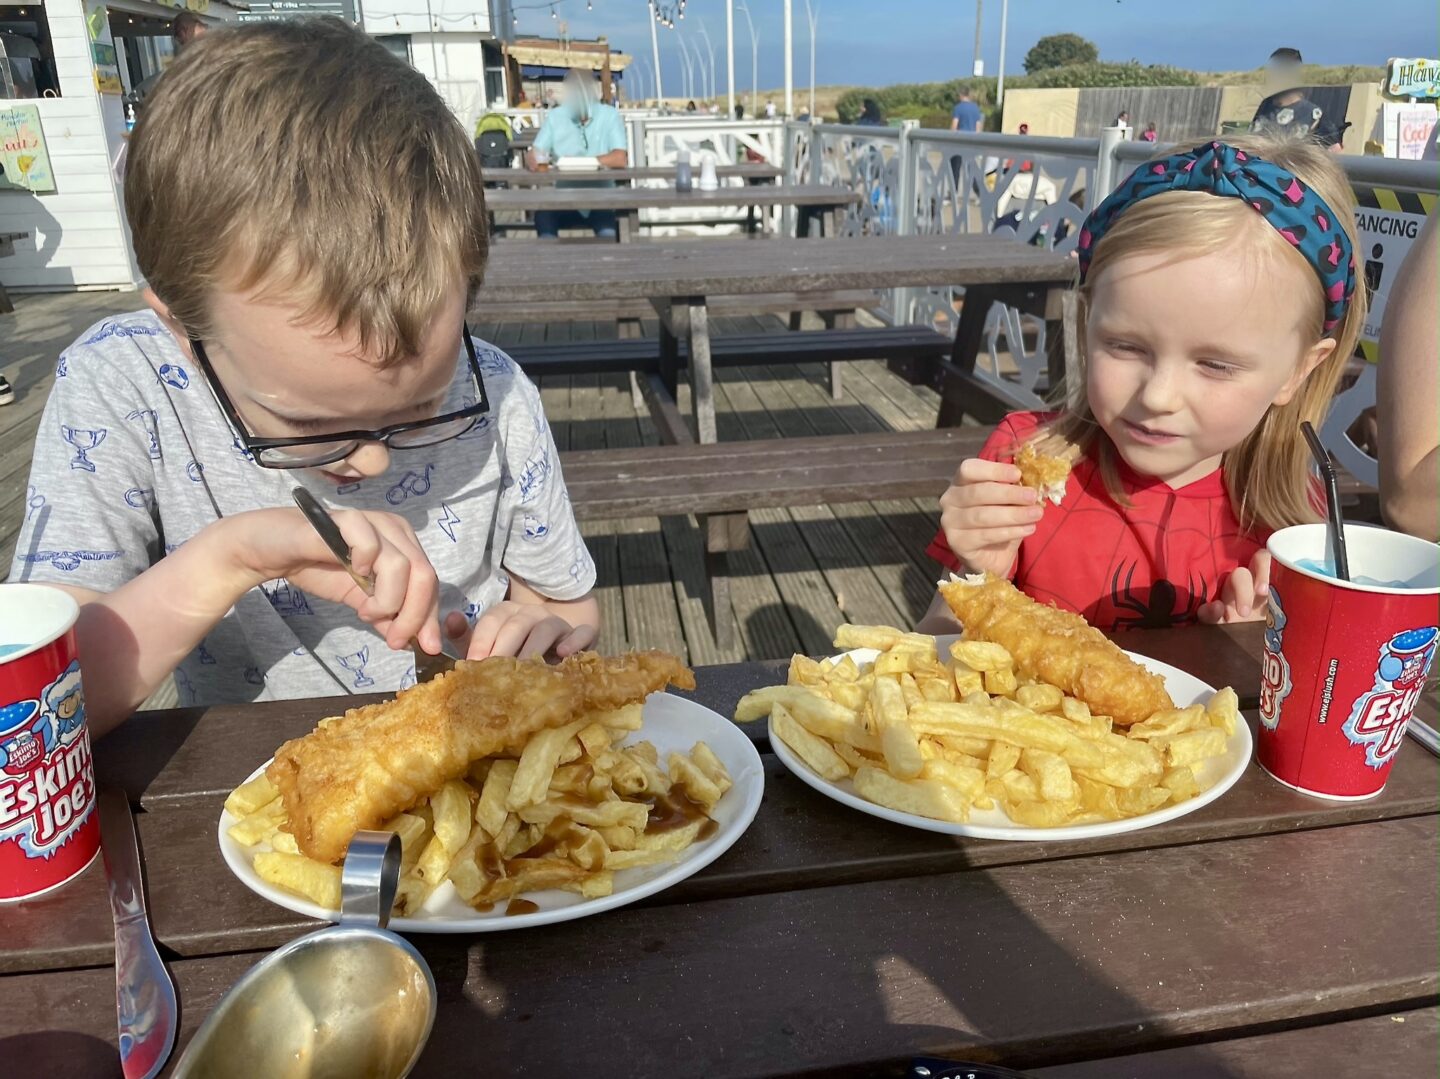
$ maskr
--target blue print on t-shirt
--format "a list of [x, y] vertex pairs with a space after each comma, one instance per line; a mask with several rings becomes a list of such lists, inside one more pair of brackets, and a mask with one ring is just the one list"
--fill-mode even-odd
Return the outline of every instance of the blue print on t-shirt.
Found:
[[75, 470], [84, 470], [92, 473], [96, 472], [96, 467], [87, 455], [104, 441], [108, 433], [107, 428], [88, 429], [76, 428], [62, 424], [61, 429], [62, 439], [76, 449], [76, 455], [70, 462], [70, 469]]
[[109, 561], [120, 557], [122, 552], [115, 550], [38, 550], [17, 555], [17, 561], [31, 564], [49, 563], [53, 568], [66, 572], [73, 572], [84, 561]]

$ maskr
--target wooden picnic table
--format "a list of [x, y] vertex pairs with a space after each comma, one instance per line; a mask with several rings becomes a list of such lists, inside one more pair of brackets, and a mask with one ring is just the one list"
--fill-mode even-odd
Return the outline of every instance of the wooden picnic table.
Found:
[[[948, 285], [967, 287], [967, 298], [954, 342], [938, 341], [951, 355], [950, 369], [958, 375], [945, 381], [941, 412], [942, 425], [957, 423], [961, 412], [976, 410], [985, 385], [964, 373], [974, 371], [986, 313], [994, 298], [1045, 317], [1056, 341], [1061, 340], [1062, 302], [1075, 273], [1072, 259], [999, 236], [836, 237], [822, 243], [734, 238], [653, 241], [593, 247], [581, 257], [561, 245], [494, 245], [477, 302], [495, 310], [510, 302], [646, 299], [660, 317], [659, 373], [674, 398], [683, 344], [691, 383], [695, 434], [700, 442], [716, 441], [708, 303], [709, 297]], [[571, 192], [529, 191], [496, 194], [536, 196]], [[1057, 360], [1051, 375], [1057, 382], [1063, 375], [1063, 362]], [[906, 331], [941, 338], [923, 326]]]
[[[624, 244], [635, 232], [640, 211], [683, 209], [714, 213], [719, 210], [747, 209], [746, 229], [753, 234], [759, 222], [757, 211], [764, 209], [793, 208], [797, 214], [797, 234], [803, 237], [813, 233], [837, 234], [844, 210], [861, 202], [859, 193], [828, 184], [760, 185], [722, 186], [712, 191], [677, 192], [672, 185], [664, 187], [532, 187], [488, 190], [484, 198], [494, 226], [496, 213], [577, 210], [615, 212], [618, 222], [618, 240]], [[593, 174], [583, 174], [595, 180], [608, 178]]]
[[[486, 181], [502, 182], [519, 187], [540, 187], [551, 186], [561, 181], [607, 181], [626, 182], [656, 180], [675, 181], [675, 166], [639, 166], [620, 168], [603, 168], [592, 171], [560, 170], [553, 168], [541, 171], [524, 168], [491, 168], [484, 171]], [[716, 166], [717, 177], [722, 180], [737, 178], [746, 181], [773, 183], [782, 177], [784, 171], [778, 166], [758, 162]], [[699, 168], [695, 166], [695, 176], [699, 176]]]
[[[996, 1061], [1047, 1077], [1198, 1075], [1312, 1076], [1343, 1060], [1367, 1074], [1429, 1075], [1436, 1056], [1440, 946], [1435, 868], [1440, 765], [1407, 739], [1383, 794], [1366, 802], [1329, 802], [1298, 795], [1252, 767], [1227, 795], [1190, 815], [1150, 829], [1073, 843], [1007, 843], [953, 838], [892, 825], [827, 800], [788, 774], [770, 752], [762, 725], [746, 728], [764, 753], [766, 794], [755, 822], [732, 850], [694, 877], [633, 907], [572, 922], [490, 935], [411, 937], [435, 971], [439, 1016], [416, 1076], [571, 1074], [632, 1079], [697, 1071], [709, 1076], [894, 1075], [916, 1054]], [[123, 787], [136, 807], [154, 926], [180, 991], [182, 1049], [225, 990], [266, 952], [316, 925], [256, 897], [231, 876], [219, 853], [215, 830], [224, 795], [278, 746], [359, 698], [187, 709], [138, 715], [95, 747], [100, 782]], [[6, 908], [0, 947], [0, 1041], [30, 1076], [117, 1074], [111, 922], [100, 863], [47, 898]], [[1246, 709], [1257, 703], [1260, 625], [1128, 632], [1122, 642], [1217, 684], [1234, 684]], [[699, 668], [696, 698], [725, 715], [745, 691], [783, 678], [783, 663], [769, 662]], [[1421, 711], [1437, 714], [1433, 693]]]

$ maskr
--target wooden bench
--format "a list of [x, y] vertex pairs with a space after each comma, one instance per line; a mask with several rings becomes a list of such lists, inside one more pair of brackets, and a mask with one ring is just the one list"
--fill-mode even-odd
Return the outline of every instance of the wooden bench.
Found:
[[[14, 255], [14, 241], [27, 239], [30, 233], [18, 232], [20, 233], [0, 232], [0, 258]], [[0, 313], [11, 313], [14, 308], [2, 283], [0, 283]]]
[[[830, 365], [832, 397], [840, 394], [838, 363], [872, 358], [921, 361], [937, 359], [951, 348], [950, 338], [924, 326], [841, 328], [774, 333], [723, 335], [710, 340], [712, 367], [825, 362]], [[678, 342], [673, 359], [666, 357], [659, 338], [630, 338], [608, 341], [519, 344], [508, 346], [508, 353], [530, 377], [630, 372], [638, 396], [640, 375], [659, 374], [672, 399], [678, 388], [678, 373], [688, 365], [688, 349], [683, 339]]]
[[[717, 296], [707, 302], [711, 316], [787, 315], [790, 331], [800, 331], [804, 311], [817, 313], [826, 329], [848, 329], [856, 327], [856, 311], [876, 307], [882, 301], [878, 294], [869, 290], [834, 290], [821, 292], [779, 292], [761, 295]], [[547, 301], [499, 304], [477, 304], [469, 313], [472, 319], [497, 322], [545, 323], [584, 320], [615, 321], [620, 339], [641, 338], [641, 320], [655, 317], [655, 308], [649, 301], [640, 297], [577, 302]], [[839, 360], [829, 364], [831, 396], [838, 401], [842, 395], [842, 376]], [[632, 371], [632, 389], [636, 407], [640, 407], [640, 392]]]
[[734, 645], [728, 574], [728, 553], [748, 546], [748, 510], [917, 497], [939, 499], [961, 460], [978, 452], [991, 429], [975, 427], [702, 444], [691, 441], [685, 421], [673, 404], [667, 402], [657, 374], [644, 378], [649, 398], [661, 401], [658, 425], [680, 444], [561, 453], [561, 460], [570, 500], [579, 521], [695, 514], [705, 535], [706, 611], [718, 645], [726, 649]]
[[[615, 321], [621, 325], [621, 336], [638, 336], [638, 322], [655, 317], [655, 309], [648, 299], [626, 298], [585, 301], [534, 301], [519, 303], [478, 303], [470, 309], [469, 316], [476, 321], [543, 323], [583, 320]], [[836, 290], [816, 293], [779, 292], [761, 295], [720, 295], [707, 300], [710, 314], [715, 317], [774, 313], [787, 314], [803, 311], [841, 315], [877, 306], [882, 301], [878, 293], [867, 290]], [[626, 332], [631, 323], [635, 325], [636, 333]]]

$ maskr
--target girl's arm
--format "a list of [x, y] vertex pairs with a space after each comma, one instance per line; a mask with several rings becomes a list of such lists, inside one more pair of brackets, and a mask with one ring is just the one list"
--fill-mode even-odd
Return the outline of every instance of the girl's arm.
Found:
[[1432, 541], [1440, 539], [1440, 427], [1435, 420], [1440, 408], [1440, 313], [1435, 302], [1440, 283], [1437, 261], [1440, 256], [1440, 235], [1436, 214], [1432, 213], [1400, 270], [1388, 300], [1381, 336], [1381, 359], [1377, 373], [1378, 434], [1381, 505], [1386, 520], [1395, 528]]

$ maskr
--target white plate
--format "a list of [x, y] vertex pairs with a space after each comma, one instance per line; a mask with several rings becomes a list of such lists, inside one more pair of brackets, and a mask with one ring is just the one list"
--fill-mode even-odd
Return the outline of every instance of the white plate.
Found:
[[[687, 848], [675, 862], [616, 871], [614, 893], [594, 900], [563, 891], [528, 892], [524, 897], [541, 907], [533, 913], [505, 916], [502, 906], [490, 913], [479, 913], [458, 897], [448, 880], [436, 889], [417, 916], [392, 918], [389, 927], [400, 932], [469, 933], [517, 929], [579, 918], [620, 907], [660, 891], [688, 877], [716, 860], [739, 839], [755, 816], [763, 796], [763, 767], [758, 751], [734, 723], [700, 704], [662, 692], [648, 697], [643, 708], [644, 728], [627, 737], [626, 742], [650, 741], [663, 759], [672, 751], [688, 752], [697, 740], [706, 742], [729, 771], [734, 784], [717, 805], [713, 816], [719, 826], [714, 835]], [[253, 855], [270, 848], [265, 842], [249, 849], [231, 839], [226, 832], [236, 819], [223, 811], [217, 828], [221, 853], [233, 873], [251, 890], [277, 904], [304, 916], [335, 921], [339, 915], [262, 880], [253, 870]], [[252, 778], [268, 767], [268, 761], [248, 777]]]
[[[1017, 841], [1047, 841], [1085, 839], [1139, 830], [1189, 814], [1216, 800], [1238, 781], [1250, 760], [1253, 740], [1249, 727], [1242, 718], [1223, 755], [1206, 761], [1196, 768], [1197, 780], [1208, 789], [1192, 799], [1139, 816], [1119, 820], [1045, 828], [1016, 825], [998, 806], [989, 810], [972, 810], [969, 823], [948, 822], [901, 812], [870, 802], [855, 793], [850, 778], [832, 782], [816, 774], [771, 730], [770, 745], [777, 757], [802, 781], [828, 797], [870, 815], [923, 830], [977, 838]], [[1163, 677], [1177, 708], [1208, 700], [1215, 689], [1183, 671], [1150, 658], [1127, 652], [1132, 659]], [[878, 653], [872, 649], [857, 649], [847, 653], [859, 664], [871, 663]], [[942, 651], [956, 637], [939, 637]]]

